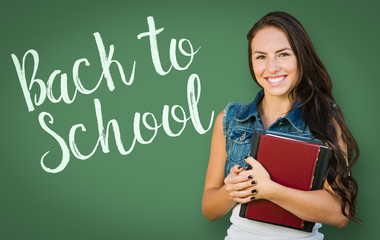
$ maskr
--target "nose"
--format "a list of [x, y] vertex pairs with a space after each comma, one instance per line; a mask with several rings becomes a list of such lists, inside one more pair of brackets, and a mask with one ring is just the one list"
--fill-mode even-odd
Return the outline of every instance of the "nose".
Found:
[[280, 67], [276, 58], [274, 57], [270, 57], [272, 58], [268, 58], [267, 65], [267, 71], [271, 73], [275, 73], [279, 71], [280, 69]]

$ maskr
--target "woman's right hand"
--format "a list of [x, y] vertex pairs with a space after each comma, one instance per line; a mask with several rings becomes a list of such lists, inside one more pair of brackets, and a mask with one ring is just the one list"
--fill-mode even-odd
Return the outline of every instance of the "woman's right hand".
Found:
[[235, 165], [230, 171], [229, 175], [224, 179], [224, 182], [226, 186], [226, 190], [229, 194], [230, 198], [231, 199], [236, 202], [241, 203], [245, 203], [249, 202], [253, 200], [256, 193], [255, 184], [256, 186], [256, 181], [254, 180], [252, 175], [240, 174], [241, 173], [246, 170], [240, 166], [239, 165]]

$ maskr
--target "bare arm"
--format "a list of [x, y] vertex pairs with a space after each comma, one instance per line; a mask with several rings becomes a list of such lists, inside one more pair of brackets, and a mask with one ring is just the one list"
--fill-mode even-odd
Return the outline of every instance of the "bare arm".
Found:
[[215, 121], [214, 129], [212, 137], [210, 155], [203, 196], [202, 203], [202, 211], [204, 216], [209, 220], [213, 221], [225, 215], [236, 203], [230, 199], [228, 193], [225, 188], [224, 181], [224, 168], [227, 156], [225, 148], [225, 139], [223, 135], [223, 125], [222, 127], [223, 112], [218, 114], [218, 115]]
[[273, 194], [267, 198], [269, 200], [284, 208], [303, 219], [314, 222], [319, 222], [339, 227], [343, 227], [347, 225], [349, 219], [344, 216], [341, 211], [341, 202], [339, 196], [333, 195], [326, 191], [326, 188], [332, 190], [326, 180], [324, 189], [313, 191], [302, 191], [285, 187], [278, 184], [273, 185]]

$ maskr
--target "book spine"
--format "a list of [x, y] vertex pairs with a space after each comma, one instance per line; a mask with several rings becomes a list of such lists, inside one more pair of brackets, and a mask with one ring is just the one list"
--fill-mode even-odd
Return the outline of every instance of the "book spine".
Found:
[[317, 165], [319, 164], [318, 160], [321, 152], [321, 148], [322, 147], [318, 146], [318, 152], [316, 154], [314, 164], [312, 171], [312, 178], [310, 180], [309, 188], [311, 191], [315, 178], [316, 180], [315, 175], [317, 169]]
[[325, 175], [328, 165], [328, 161], [330, 153], [330, 151], [327, 147], [321, 146], [320, 149], [314, 174], [313, 178], [314, 178], [313, 184], [312, 185], [311, 190], [315, 190], [322, 189], [324, 183]]

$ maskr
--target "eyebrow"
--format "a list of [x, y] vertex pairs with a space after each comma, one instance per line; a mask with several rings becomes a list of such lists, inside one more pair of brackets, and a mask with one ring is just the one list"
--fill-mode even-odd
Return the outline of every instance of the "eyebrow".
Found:
[[[291, 50], [292, 52], [292, 49], [287, 47], [283, 48], [279, 50], [278, 50], [274, 53], [278, 53], [281, 52], [285, 50]], [[253, 54], [267, 54], [264, 52], [258, 51], [254, 51]]]

